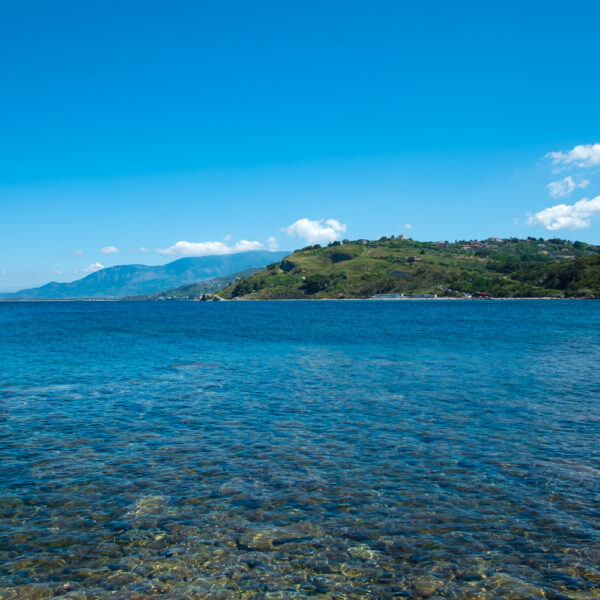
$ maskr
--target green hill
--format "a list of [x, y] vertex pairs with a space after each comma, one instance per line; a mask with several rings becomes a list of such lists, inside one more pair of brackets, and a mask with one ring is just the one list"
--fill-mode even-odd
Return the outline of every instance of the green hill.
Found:
[[219, 292], [222, 297], [234, 299], [366, 298], [378, 294], [402, 294], [409, 295], [432, 294], [443, 297], [460, 297], [470, 294], [498, 297], [600, 297], [600, 247], [561, 239], [513, 238], [503, 240], [494, 238], [481, 241], [441, 242], [422, 242], [381, 237], [378, 241], [353, 241], [335, 242], [326, 247], [316, 245], [303, 248], [251, 276], [232, 283]]

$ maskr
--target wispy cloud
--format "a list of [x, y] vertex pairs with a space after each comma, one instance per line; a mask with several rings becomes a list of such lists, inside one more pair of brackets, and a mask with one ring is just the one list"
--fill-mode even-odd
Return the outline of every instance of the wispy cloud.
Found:
[[560, 167], [574, 167], [587, 168], [600, 166], [600, 143], [578, 145], [570, 150], [550, 152], [545, 155], [545, 158], [551, 159], [553, 164]]
[[223, 255], [241, 252], [260, 250], [266, 249], [260, 242], [256, 241], [240, 240], [240, 241], [230, 245], [220, 241], [197, 242], [179, 241], [168, 248], [161, 249], [157, 249], [157, 252], [163, 254], [178, 254], [186, 256], [196, 256]]
[[554, 198], [563, 197], [567, 197], [577, 188], [584, 188], [589, 185], [590, 181], [583, 179], [578, 182], [574, 180], [572, 176], [568, 176], [561, 180], [552, 182], [546, 186], [549, 191], [550, 196]]
[[310, 244], [321, 243], [326, 243], [331, 242], [340, 238], [342, 233], [346, 231], [346, 225], [341, 223], [335, 219], [322, 220], [313, 220], [306, 218], [301, 218], [288, 227], [281, 230], [291, 236], [305, 239]]
[[408, 230], [411, 230], [413, 228], [412, 224], [406, 223], [403, 227]]
[[600, 195], [590, 200], [583, 199], [571, 205], [560, 204], [544, 209], [539, 212], [529, 216], [528, 225], [540, 225], [551, 231], [563, 229], [575, 230], [589, 228], [591, 225], [591, 219], [600, 214]]
[[84, 252], [85, 251], [81, 250], [76, 249], [78, 250], [73, 250], [72, 253], [73, 255], [80, 256], [84, 254]]
[[275, 237], [269, 237], [267, 240], [267, 247], [269, 251], [276, 251], [279, 249], [279, 245]]
[[119, 249], [117, 247], [113, 246], [108, 246], [101, 248], [101, 250], [100, 251], [105, 254], [112, 254], [119, 253]]

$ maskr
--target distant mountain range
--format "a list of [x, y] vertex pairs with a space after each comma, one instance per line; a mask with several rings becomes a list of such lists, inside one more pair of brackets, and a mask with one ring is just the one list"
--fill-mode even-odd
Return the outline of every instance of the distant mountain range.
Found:
[[250, 251], [236, 254], [182, 258], [161, 266], [148, 266], [139, 264], [114, 266], [99, 270], [81, 279], [67, 283], [52, 282], [37, 288], [27, 289], [12, 293], [0, 294], [4, 299], [77, 299], [88, 298], [107, 299], [156, 293], [205, 280], [228, 276], [247, 269], [262, 268], [272, 263], [281, 261], [289, 252]]

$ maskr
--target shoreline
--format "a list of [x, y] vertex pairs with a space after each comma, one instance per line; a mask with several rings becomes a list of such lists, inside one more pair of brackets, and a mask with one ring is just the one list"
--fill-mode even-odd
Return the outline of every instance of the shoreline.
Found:
[[[592, 300], [600, 300], [596, 297], [561, 297], [505, 297], [471, 298], [440, 297], [436, 298], [413, 298], [409, 297], [397, 298], [377, 298], [369, 297], [367, 298], [274, 298], [246, 299], [242, 298], [224, 299], [218, 302], [330, 302], [363, 301], [384, 302], [425, 301], [429, 302], [444, 301], [475, 301], [479, 302], [496, 301], [552, 300], [557, 301]], [[175, 303], [191, 303], [195, 302], [210, 303], [214, 302], [193, 299], [177, 300], [139, 300], [115, 298], [77, 298], [63, 299], [41, 298], [0, 298], [0, 303], [56, 303], [79, 302], [83, 303], [98, 302], [125, 302], [170, 304]]]

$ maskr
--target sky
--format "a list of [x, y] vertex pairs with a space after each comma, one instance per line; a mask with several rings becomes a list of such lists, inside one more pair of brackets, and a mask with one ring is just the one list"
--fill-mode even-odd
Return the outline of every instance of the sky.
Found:
[[181, 257], [261, 248], [291, 250], [312, 243], [403, 234], [421, 240], [447, 240], [513, 236], [560, 237], [600, 244], [600, 3], [596, 1], [361, 1], [165, 1], [41, 2], [22, 0], [0, 6], [0, 291], [75, 279], [104, 266], [132, 263], [161, 264]]

